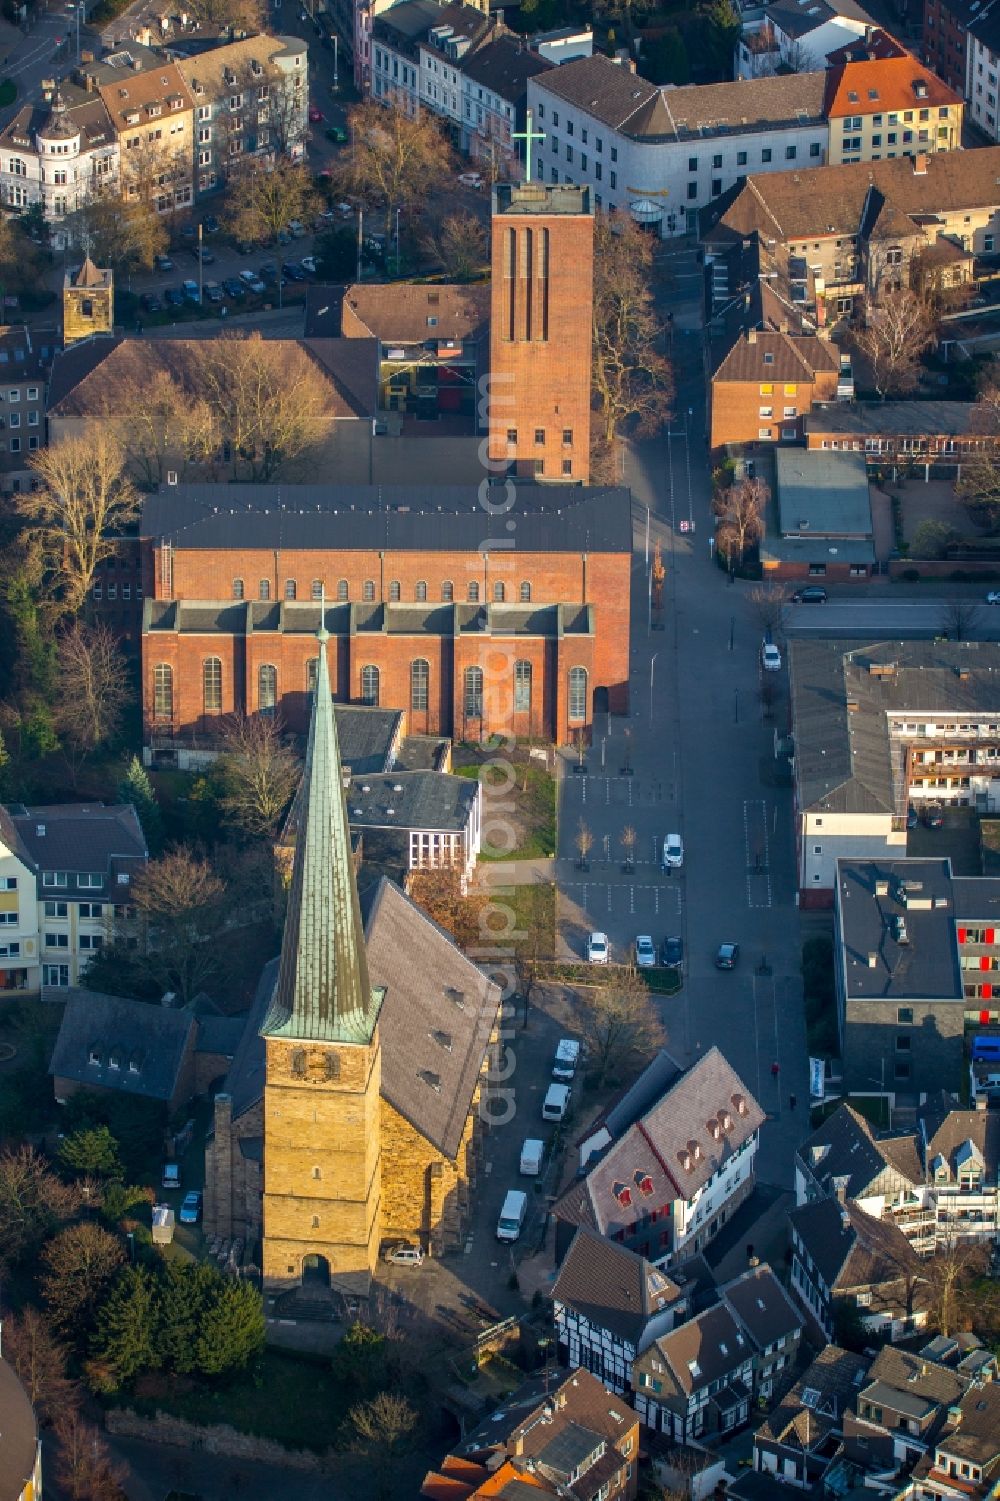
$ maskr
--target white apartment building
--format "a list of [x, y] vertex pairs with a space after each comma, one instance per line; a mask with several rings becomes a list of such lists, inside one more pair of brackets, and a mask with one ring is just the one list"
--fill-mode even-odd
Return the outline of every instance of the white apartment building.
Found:
[[[119, 167], [119, 141], [110, 116], [101, 98], [69, 84], [36, 105], [25, 105], [0, 133], [0, 201], [5, 207], [22, 211], [38, 204], [48, 222], [54, 224], [77, 211], [92, 194], [117, 182]], [[57, 248], [62, 244], [56, 231]]]
[[0, 808], [0, 995], [80, 984], [92, 956], [102, 946], [110, 919], [129, 905], [132, 879], [148, 860], [146, 844], [133, 807], [95, 804]]
[[462, 92], [461, 59], [492, 31], [489, 15], [472, 5], [428, 6], [424, 0], [405, 0], [375, 16], [366, 44], [371, 58], [365, 65], [364, 93], [415, 118], [423, 106], [457, 127], [462, 117]]
[[967, 116], [991, 141], [1000, 142], [1000, 107], [998, 103], [1000, 68], [1000, 15], [996, 14], [996, 6], [989, 6], [980, 19], [972, 18], [968, 26], [966, 61], [966, 86]]
[[849, 0], [844, 13], [824, 0], [791, 0], [791, 4], [766, 6], [761, 14], [755, 11], [748, 13], [734, 55], [734, 75], [741, 80], [772, 76], [781, 65], [800, 71], [823, 70], [830, 54], [864, 33], [874, 22]]
[[1000, 645], [939, 641], [858, 644], [846, 652], [835, 642], [794, 642], [789, 647], [799, 896], [802, 906], [824, 906], [832, 903], [837, 860], [892, 860], [905, 856], [908, 810], [934, 803], [976, 806], [986, 813], [1000, 808], [1000, 691], [997, 687]]
[[747, 174], [785, 171], [824, 165], [828, 155], [829, 128], [824, 111], [825, 73], [809, 73], [682, 88], [658, 87], [639, 77], [629, 66], [598, 55], [564, 64], [528, 81], [528, 106], [544, 139], [533, 143], [533, 175], [547, 183], [567, 182], [590, 186], [596, 208], [629, 211], [638, 222], [658, 227], [664, 237], [696, 229], [699, 211]]

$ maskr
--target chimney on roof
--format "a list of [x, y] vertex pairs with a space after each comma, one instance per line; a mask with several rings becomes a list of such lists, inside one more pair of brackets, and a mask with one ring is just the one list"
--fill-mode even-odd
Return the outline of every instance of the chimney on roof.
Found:
[[873, 951], [869, 951], [867, 957], [867, 961], [869, 969], [875, 969], [877, 966], [878, 958], [877, 953]]
[[747, 342], [752, 345], [756, 344], [757, 340], [757, 330], [754, 328], [750, 328], [746, 334]]
[[857, 699], [853, 697], [849, 697], [846, 701], [846, 705], [848, 713], [854, 713], [858, 712], [859, 705]]
[[927, 152], [917, 152], [913, 158], [913, 175], [926, 175], [928, 170], [929, 156]]
[[838, 1202], [843, 1206], [846, 1202], [847, 1189], [849, 1184], [849, 1177], [845, 1176], [837, 1176], [832, 1179], [835, 1195]]

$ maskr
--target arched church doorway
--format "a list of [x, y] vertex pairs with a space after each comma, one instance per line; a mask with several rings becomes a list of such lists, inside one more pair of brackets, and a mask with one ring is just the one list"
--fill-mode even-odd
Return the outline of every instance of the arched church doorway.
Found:
[[302, 1270], [302, 1286], [307, 1286], [328, 1288], [330, 1284], [330, 1266], [326, 1257], [318, 1254], [310, 1254], [303, 1257]]

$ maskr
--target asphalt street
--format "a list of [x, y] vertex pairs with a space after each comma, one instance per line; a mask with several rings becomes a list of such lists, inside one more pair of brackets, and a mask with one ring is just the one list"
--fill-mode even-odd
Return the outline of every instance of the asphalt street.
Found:
[[[766, 718], [760, 692], [760, 628], [743, 582], [730, 583], [711, 556], [710, 476], [706, 449], [698, 268], [690, 248], [667, 254], [672, 280], [663, 308], [673, 313], [676, 398], [670, 433], [630, 449], [624, 474], [635, 499], [630, 715], [598, 723], [585, 777], [569, 772], [562, 780], [558, 877], [561, 946], [579, 955], [589, 929], [608, 931], [616, 953], [626, 953], [639, 933], [681, 935], [685, 946], [684, 987], [663, 1005], [669, 1047], [686, 1062], [718, 1044], [772, 1118], [761, 1133], [760, 1179], [784, 1188], [790, 1186], [794, 1147], [807, 1131], [807, 1059], [799, 973], [800, 941], [795, 898], [790, 789], [776, 777], [774, 728], [785, 721], [786, 673], [779, 674], [772, 718]], [[650, 610], [649, 567], [658, 540], [667, 569], [660, 622]], [[669, 874], [660, 867], [662, 838], [675, 830], [685, 839], [684, 868]], [[582, 816], [595, 836], [589, 873], [575, 869], [575, 835]], [[739, 963], [731, 973], [715, 968], [715, 952], [723, 940], [740, 944]], [[623, 870], [625, 827], [636, 829], [634, 873]]]

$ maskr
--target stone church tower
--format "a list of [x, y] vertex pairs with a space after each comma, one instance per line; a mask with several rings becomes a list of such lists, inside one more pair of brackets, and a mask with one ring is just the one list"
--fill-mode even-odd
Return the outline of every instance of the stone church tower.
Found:
[[320, 629], [318, 668], [300, 802], [300, 817], [277, 982], [260, 1033], [264, 1043], [263, 1137], [264, 1141], [262, 1265], [265, 1290], [272, 1293], [294, 1288], [305, 1278], [327, 1282], [341, 1292], [366, 1296], [382, 1236], [380, 1095], [381, 1063], [378, 1018], [385, 991], [371, 986], [351, 848], [327, 658], [328, 632]]
[[112, 270], [97, 268], [88, 255], [75, 277], [67, 273], [64, 278], [63, 301], [63, 339], [65, 346], [98, 333], [113, 333], [114, 321], [114, 287]]

